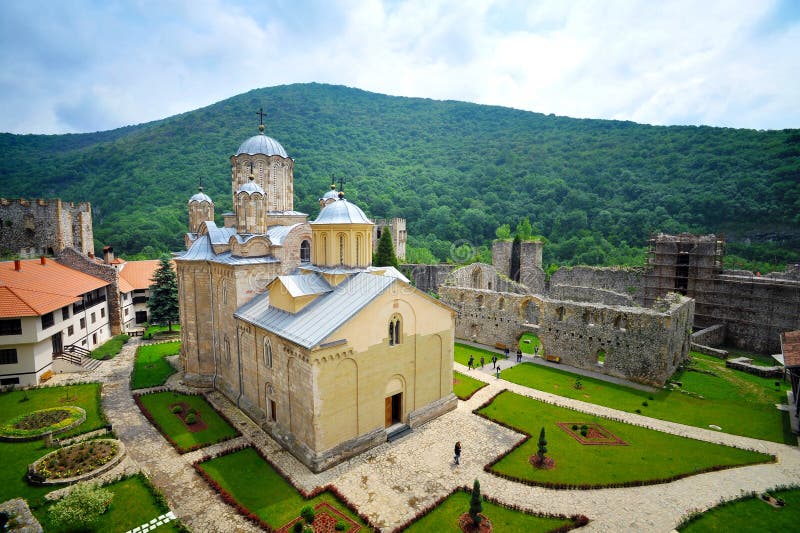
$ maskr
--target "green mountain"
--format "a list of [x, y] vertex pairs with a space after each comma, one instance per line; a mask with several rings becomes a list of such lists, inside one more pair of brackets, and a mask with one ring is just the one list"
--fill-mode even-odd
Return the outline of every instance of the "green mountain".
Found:
[[346, 178], [347, 195], [373, 217], [406, 217], [412, 246], [429, 248], [440, 260], [448, 257], [451, 243], [488, 244], [501, 224], [515, 225], [528, 216], [535, 232], [546, 237], [545, 262], [601, 264], [641, 261], [649, 232], [726, 232], [729, 253], [781, 263], [800, 259], [800, 130], [766, 131], [704, 127], [658, 127], [618, 121], [577, 119], [461, 102], [387, 96], [339, 86], [300, 84], [254, 90], [198, 110], [150, 123], [99, 133], [43, 136], [0, 134], [0, 197], [52, 197], [93, 203], [96, 244], [111, 244], [123, 254], [181, 249], [187, 221], [186, 203], [201, 179], [219, 214], [231, 208], [229, 158], [243, 140], [257, 133], [257, 109], [267, 109], [266, 133], [278, 140], [295, 160], [295, 208], [316, 216], [318, 199], [327, 189], [331, 174]]

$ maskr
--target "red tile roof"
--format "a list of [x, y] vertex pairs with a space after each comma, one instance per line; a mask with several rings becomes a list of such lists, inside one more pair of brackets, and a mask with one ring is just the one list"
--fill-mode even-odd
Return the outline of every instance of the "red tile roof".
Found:
[[800, 366], [800, 330], [781, 333], [781, 343], [784, 360], [784, 365], [787, 367]]
[[108, 282], [62, 265], [50, 259], [45, 259], [44, 264], [39, 260], [20, 260], [20, 270], [15, 270], [15, 261], [0, 262], [0, 317], [4, 318], [42, 315], [80, 300], [81, 294], [109, 285]]
[[[134, 289], [148, 289], [152, 283], [152, 278], [160, 263], [160, 260], [142, 260], [140, 261], [130, 261], [126, 262], [120, 271], [120, 281], [124, 280], [128, 285]], [[122, 283], [120, 283], [120, 288], [121, 292], [130, 292], [122, 290]], [[174, 270], [175, 265], [171, 262]]]

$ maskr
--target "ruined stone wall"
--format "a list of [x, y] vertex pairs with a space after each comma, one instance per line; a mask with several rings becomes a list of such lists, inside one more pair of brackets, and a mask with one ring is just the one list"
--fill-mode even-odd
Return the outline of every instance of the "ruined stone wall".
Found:
[[744, 276], [723, 274], [714, 279], [713, 290], [701, 298], [697, 297], [697, 314], [702, 317], [702, 323], [725, 324], [725, 344], [749, 351], [765, 354], [780, 353], [779, 336], [781, 332], [800, 329], [800, 281], [768, 278], [761, 276]]
[[84, 254], [94, 253], [93, 233], [91, 215], [91, 205], [87, 202], [76, 204], [63, 202], [59, 199], [44, 200], [0, 199], [0, 255], [18, 255], [23, 258], [28, 258], [43, 255], [55, 256], [65, 248], [74, 247]]
[[110, 283], [107, 292], [109, 315], [109, 323], [112, 335], [117, 335], [122, 333], [122, 316], [119, 287], [119, 273], [113, 266], [99, 263], [80, 253], [72, 248], [65, 248], [56, 258], [56, 262], [106, 281]]
[[413, 285], [418, 289], [427, 293], [433, 292], [438, 294], [438, 290], [440, 285], [444, 284], [447, 277], [456, 267], [456, 265], [446, 264], [431, 265], [423, 264], [404, 264], [399, 268], [403, 274], [410, 279]]
[[396, 258], [401, 261], [405, 260], [406, 254], [406, 244], [407, 238], [406, 219], [400, 218], [393, 218], [391, 219], [377, 219], [373, 220], [374, 225], [373, 230], [373, 253], [377, 253], [377, 249], [381, 231], [389, 231], [391, 236]]
[[445, 285], [497, 291], [528, 294], [533, 293], [542, 293], [544, 284], [544, 273], [538, 278], [533, 280], [534, 287], [527, 286], [513, 281], [501, 275], [494, 266], [483, 263], [474, 263], [454, 270], [445, 281]]
[[551, 287], [547, 294], [551, 298], [561, 300], [569, 300], [578, 302], [601, 303], [607, 305], [615, 305], [637, 307], [638, 303], [634, 301], [632, 297], [628, 295], [603, 289], [579, 286], [561, 285], [556, 285]]
[[679, 363], [688, 356], [694, 301], [679, 295], [670, 295], [671, 300], [665, 303], [660, 310], [551, 300], [543, 300], [539, 336], [546, 355], [559, 357], [562, 363], [579, 368], [590, 370], [639, 382], [660, 386], [675, 372]]
[[585, 287], [610, 291], [627, 296], [640, 305], [643, 303], [643, 268], [609, 267], [595, 267], [578, 266], [574, 267], [562, 267], [551, 275], [550, 284], [551, 292], [555, 286], [563, 285], [577, 287]]

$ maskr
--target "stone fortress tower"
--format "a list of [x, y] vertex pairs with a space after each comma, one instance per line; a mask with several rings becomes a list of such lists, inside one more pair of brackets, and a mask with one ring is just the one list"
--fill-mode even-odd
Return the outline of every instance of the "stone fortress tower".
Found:
[[43, 255], [54, 256], [67, 248], [74, 248], [84, 255], [94, 254], [94, 250], [91, 203], [87, 202], [74, 203], [63, 202], [59, 199], [39, 199], [33, 200], [19, 199], [11, 200], [3, 198], [0, 201], [0, 255], [17, 255], [21, 258], [31, 258]]

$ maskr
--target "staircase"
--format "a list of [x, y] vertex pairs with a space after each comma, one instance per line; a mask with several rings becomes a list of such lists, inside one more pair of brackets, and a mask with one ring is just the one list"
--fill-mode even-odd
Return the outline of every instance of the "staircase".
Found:
[[90, 372], [101, 366], [102, 361], [94, 359], [90, 357], [91, 352], [84, 348], [73, 344], [64, 347], [60, 353], [54, 354], [54, 359], [60, 359], [78, 367], [82, 367], [83, 370], [77, 370], [84, 372]]

